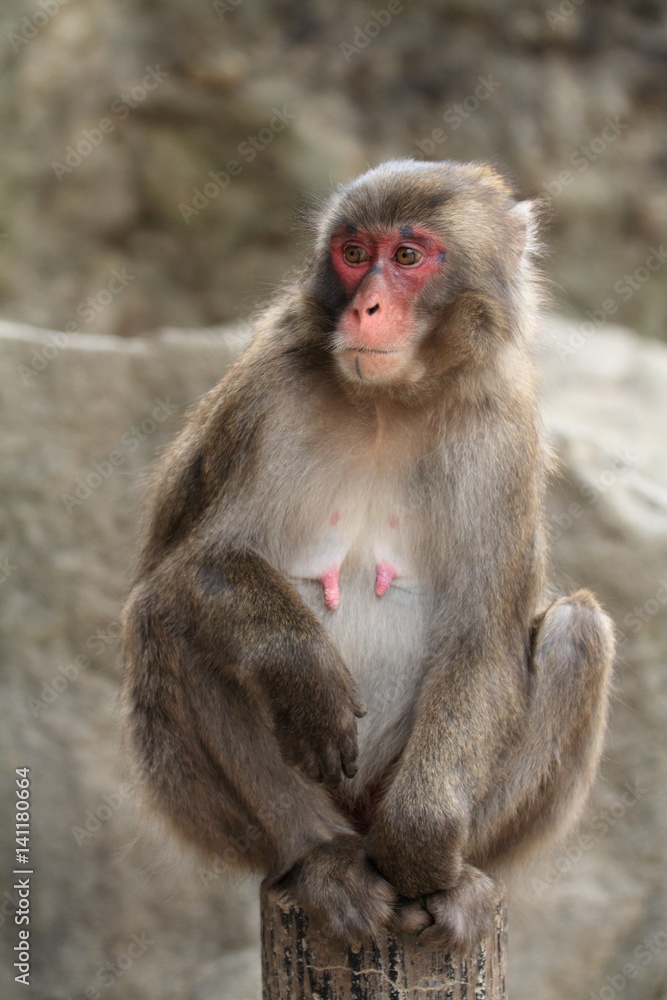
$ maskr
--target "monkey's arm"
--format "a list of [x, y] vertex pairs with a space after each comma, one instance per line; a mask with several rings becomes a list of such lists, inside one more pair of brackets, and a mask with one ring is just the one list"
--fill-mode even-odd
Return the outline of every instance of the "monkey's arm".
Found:
[[[249, 549], [192, 545], [171, 555], [133, 591], [125, 613], [124, 644], [130, 673], [155, 670], [160, 663], [169, 663], [169, 680], [184, 686], [198, 668], [210, 678], [230, 672], [265, 705], [273, 721], [276, 739], [286, 761], [302, 770], [311, 779], [336, 788], [342, 773], [351, 778], [356, 772], [357, 743], [355, 718], [366, 714], [348, 671], [323, 627], [290, 584], [257, 553]], [[203, 675], [197, 683], [205, 684]]]
[[224, 394], [226, 413], [216, 409], [216, 400], [209, 396], [165, 456], [153, 485], [153, 501], [137, 582], [125, 609], [123, 638], [126, 664], [126, 692], [148, 691], [148, 678], [155, 678], [163, 691], [180, 700], [193, 683], [199, 688], [231, 674], [264, 706], [273, 722], [275, 735], [284, 758], [314, 780], [335, 788], [344, 772], [349, 778], [356, 772], [356, 718], [366, 714], [352, 679], [326, 630], [290, 583], [234, 529], [234, 517], [228, 514], [244, 485], [252, 480], [253, 441], [257, 439], [260, 407], [255, 404], [251, 417], [234, 404], [234, 384]]

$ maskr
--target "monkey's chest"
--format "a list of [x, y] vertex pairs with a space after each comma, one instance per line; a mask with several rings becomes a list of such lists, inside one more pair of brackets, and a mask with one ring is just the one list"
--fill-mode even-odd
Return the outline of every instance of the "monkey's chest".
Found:
[[335, 612], [352, 602], [375, 605], [394, 589], [418, 595], [424, 588], [419, 585], [419, 568], [414, 541], [397, 504], [395, 509], [386, 505], [376, 512], [364, 513], [351, 507], [349, 511], [334, 508], [311, 538], [304, 537], [290, 561], [289, 575], [295, 579], [318, 583], [323, 604], [328, 611]]
[[432, 601], [420, 553], [409, 523], [409, 512], [379, 499], [375, 509], [364, 511], [334, 508], [312, 541], [304, 540], [290, 560], [287, 576], [328, 630], [368, 705], [368, 715], [359, 722], [360, 770], [354, 786], [366, 786], [393, 755], [397, 754], [407, 733], [408, 717], [421, 677], [423, 658], [432, 610]]

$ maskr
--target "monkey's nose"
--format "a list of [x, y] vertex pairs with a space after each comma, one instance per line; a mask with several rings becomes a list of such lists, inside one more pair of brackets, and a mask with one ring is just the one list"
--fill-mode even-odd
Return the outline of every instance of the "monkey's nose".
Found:
[[361, 324], [367, 316], [372, 316], [378, 312], [381, 304], [377, 303], [372, 306], [360, 309], [356, 308], [353, 310], [356, 321]]
[[357, 307], [352, 310], [357, 323], [362, 324], [367, 316], [372, 316], [380, 310], [380, 303], [378, 302], [369, 307]]

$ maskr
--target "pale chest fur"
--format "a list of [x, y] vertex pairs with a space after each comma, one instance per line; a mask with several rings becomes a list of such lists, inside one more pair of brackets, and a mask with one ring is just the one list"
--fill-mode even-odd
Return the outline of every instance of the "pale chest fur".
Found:
[[375, 461], [358, 454], [348, 461], [332, 459], [312, 466], [297, 495], [292, 491], [290, 509], [281, 511], [273, 522], [278, 529], [270, 547], [272, 560], [327, 628], [369, 707], [367, 716], [359, 722], [360, 766], [357, 778], [346, 786], [351, 795], [381, 776], [388, 762], [400, 752], [409, 728], [408, 714], [420, 682], [433, 602], [425, 549], [429, 545], [424, 528], [424, 499], [412, 461]]

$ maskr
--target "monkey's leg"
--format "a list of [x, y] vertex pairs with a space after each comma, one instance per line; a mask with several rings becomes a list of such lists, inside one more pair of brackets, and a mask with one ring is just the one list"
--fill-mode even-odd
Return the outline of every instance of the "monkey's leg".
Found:
[[434, 921], [424, 934], [455, 946], [465, 946], [490, 922], [495, 883], [488, 870], [503, 874], [526, 854], [565, 832], [577, 818], [592, 785], [600, 757], [607, 713], [609, 684], [614, 649], [613, 626], [590, 593], [582, 590], [569, 597], [558, 600], [534, 623], [530, 689], [523, 736], [501, 768], [504, 775], [493, 792], [472, 812], [470, 831], [463, 853], [465, 860], [461, 879], [454, 888], [425, 896], [422, 907], [413, 905], [404, 909], [402, 925], [418, 929], [425, 924], [424, 908]]
[[[423, 933], [458, 951], [473, 947], [490, 926], [498, 887], [489, 872], [504, 872], [510, 861], [547, 837], [563, 831], [573, 821], [590, 788], [601, 751], [613, 648], [612, 626], [589, 593], [583, 591], [554, 603], [534, 626], [532, 660], [527, 664], [517, 646], [513, 667], [507, 662], [497, 674], [485, 672], [471, 659], [463, 671], [433, 676], [428, 700], [423, 697], [410, 741], [374, 827], [369, 834], [369, 854], [404, 897], [419, 900], [401, 911], [403, 926], [419, 931], [428, 918], [432, 923]], [[502, 665], [503, 648], [487, 653], [487, 663]], [[438, 717], [428, 711], [432, 701], [444, 722], [438, 729]]]
[[529, 700], [523, 737], [507, 767], [507, 777], [480, 808], [470, 837], [470, 850], [481, 866], [508, 867], [516, 858], [567, 832], [581, 812], [596, 774], [604, 739], [614, 648], [613, 626], [590, 592], [583, 590], [556, 601], [534, 622]]
[[327, 790], [284, 761], [267, 704], [252, 686], [196, 648], [175, 624], [162, 600], [157, 611], [152, 600], [134, 603], [127, 617], [125, 637], [128, 665], [123, 694], [135, 762], [151, 801], [179, 833], [215, 859], [217, 865], [259, 873], [290, 890], [309, 912], [327, 919], [336, 934], [349, 938], [371, 934], [390, 920], [393, 891], [367, 860], [362, 840], [335, 806]]
[[[196, 709], [197, 718], [178, 718], [164, 706], [151, 712], [141, 728], [160, 756], [153, 782], [162, 809], [179, 830], [214, 854], [218, 864], [258, 872], [293, 895], [310, 914], [329, 924], [335, 934], [350, 939], [371, 935], [391, 920], [394, 892], [367, 859], [362, 838], [354, 832], [323, 787], [310, 781], [296, 769], [284, 763], [267, 718], [258, 705], [249, 705], [247, 694], [230, 681], [223, 686], [211, 684]], [[178, 725], [183, 735], [179, 745]]]

